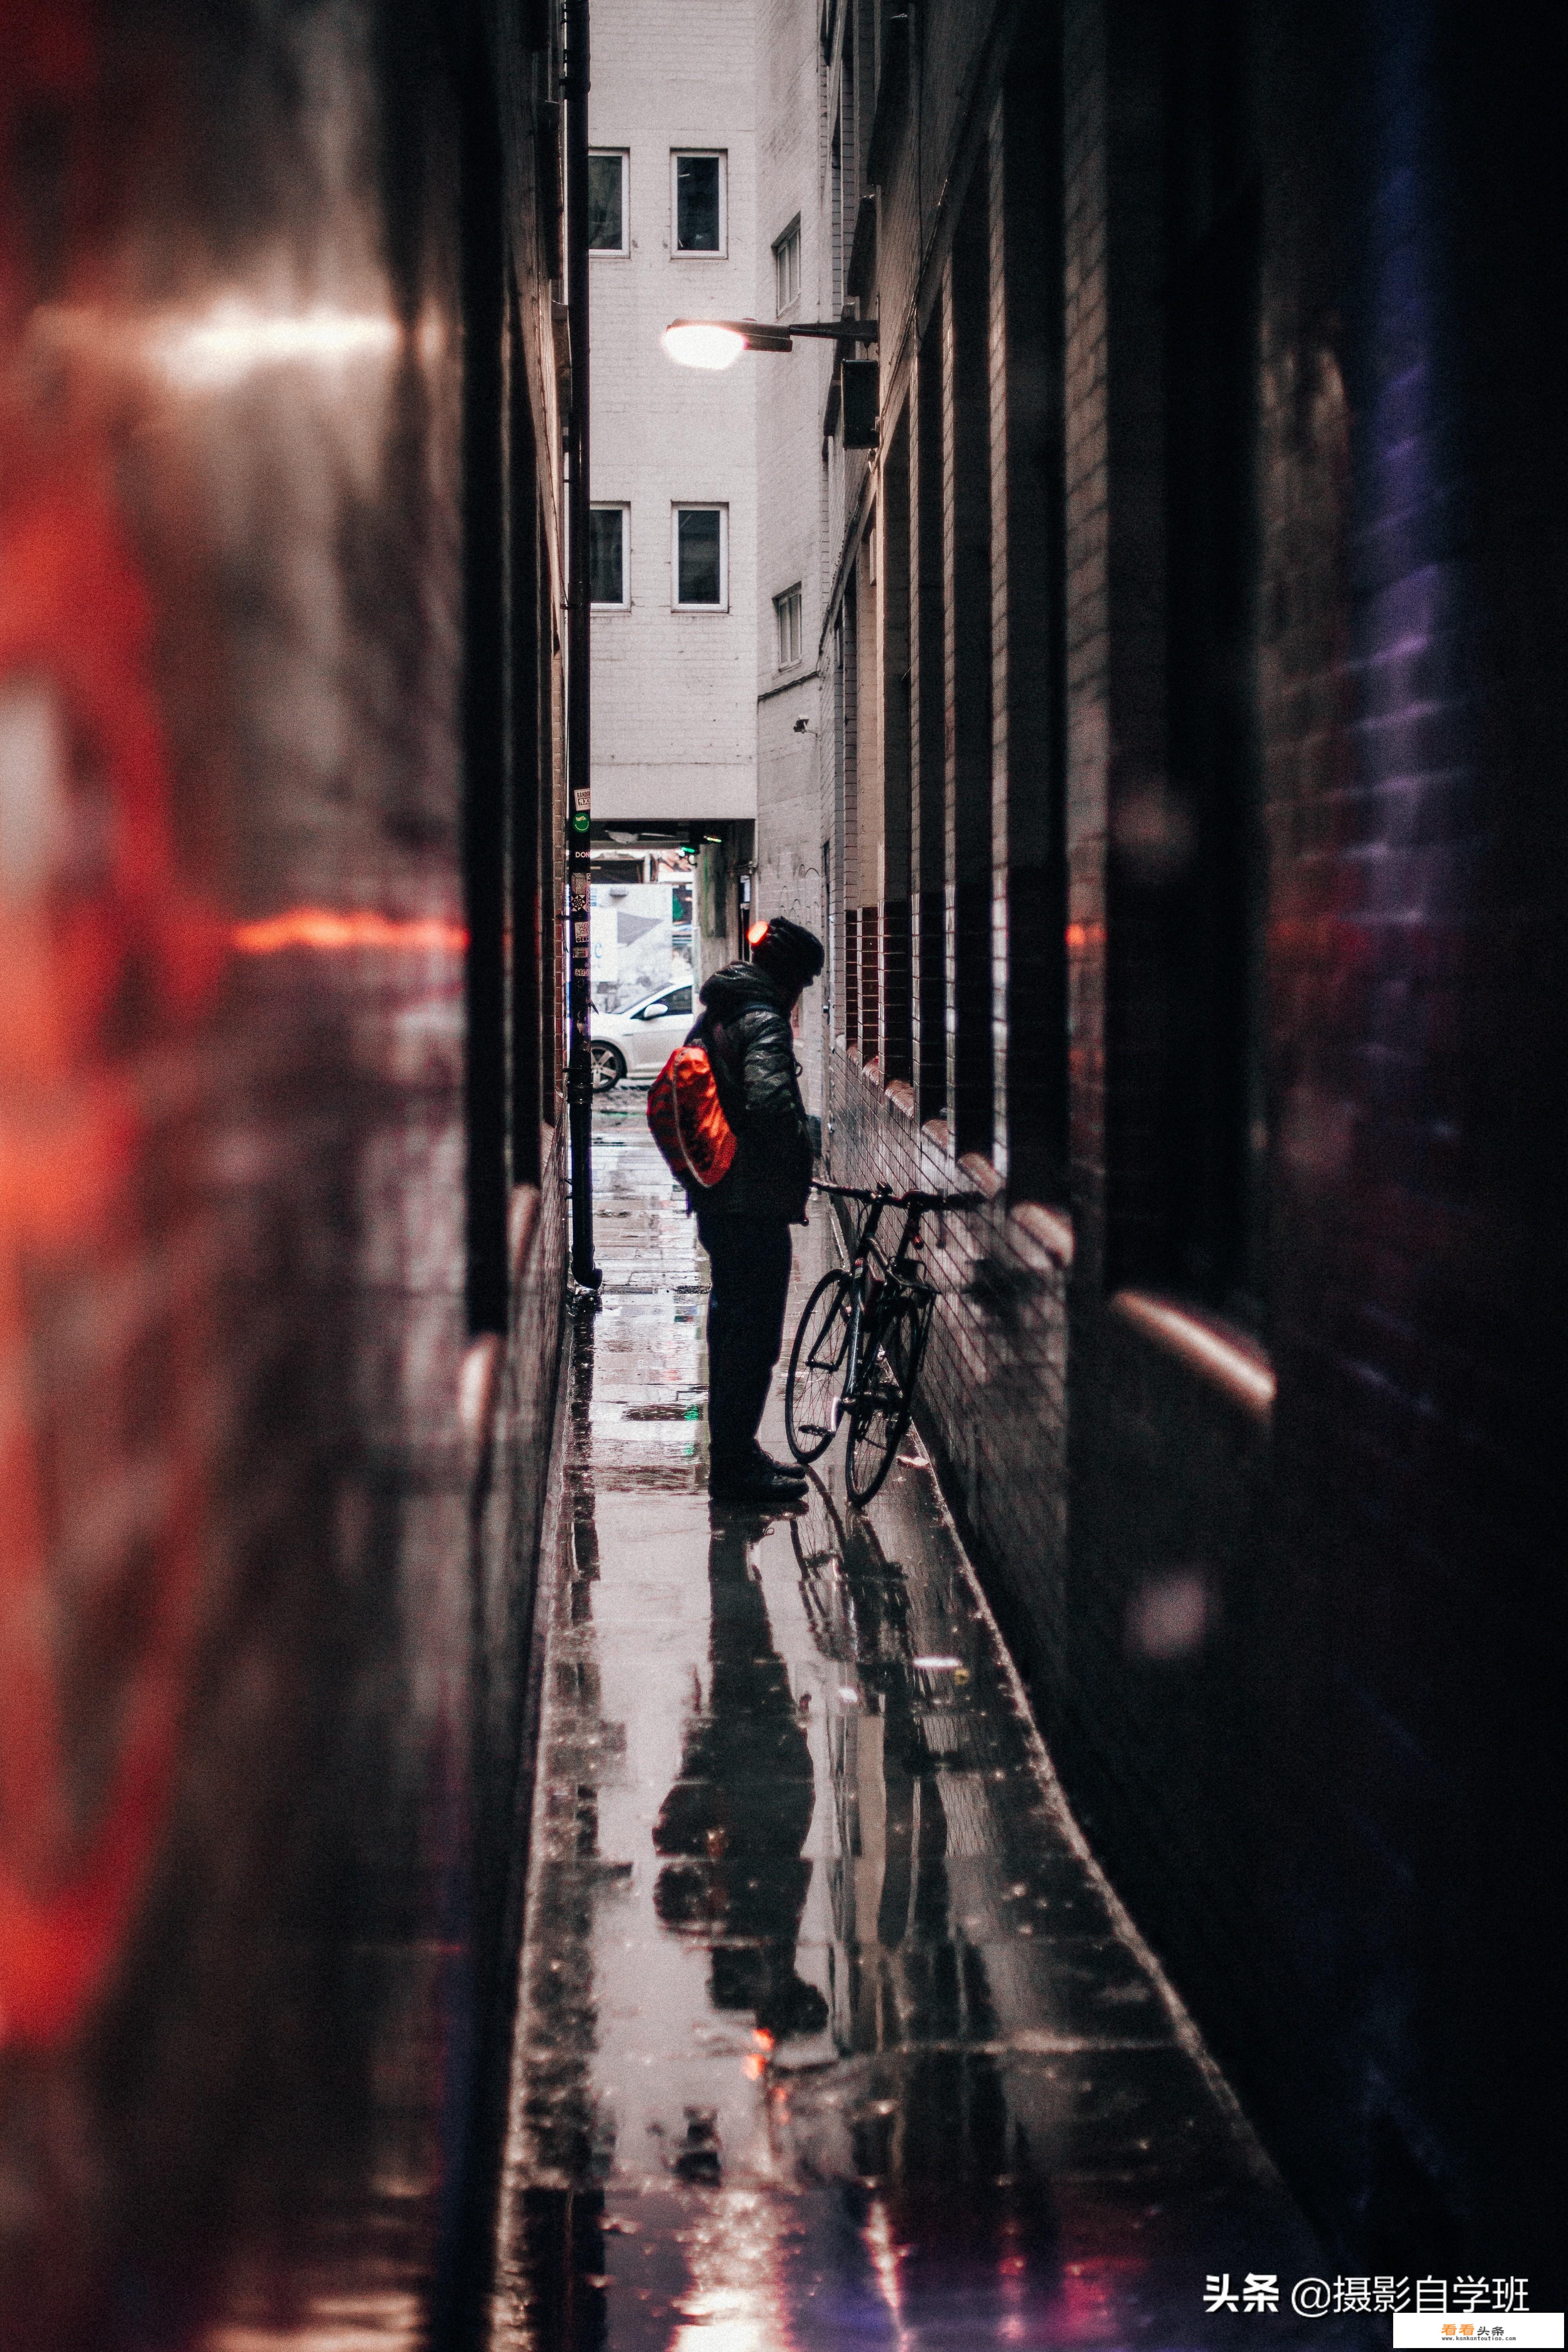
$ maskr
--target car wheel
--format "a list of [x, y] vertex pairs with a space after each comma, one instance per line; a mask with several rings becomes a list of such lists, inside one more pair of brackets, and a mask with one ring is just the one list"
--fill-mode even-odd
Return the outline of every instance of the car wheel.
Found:
[[615, 1087], [626, 1076], [626, 1065], [619, 1051], [612, 1045], [599, 1040], [590, 1045], [590, 1061], [594, 1093], [607, 1092]]

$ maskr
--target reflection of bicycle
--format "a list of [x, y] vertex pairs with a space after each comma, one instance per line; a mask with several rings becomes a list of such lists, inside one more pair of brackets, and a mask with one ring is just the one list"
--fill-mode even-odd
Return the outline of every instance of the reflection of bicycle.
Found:
[[[845, 1483], [851, 1501], [864, 1506], [882, 1485], [910, 1423], [936, 1297], [921, 1270], [921, 1223], [926, 1213], [984, 1206], [984, 1195], [909, 1193], [895, 1197], [886, 1185], [873, 1191], [821, 1183], [815, 1189], [863, 1205], [847, 1270], [836, 1269], [823, 1277], [807, 1302], [794, 1340], [785, 1391], [786, 1431], [793, 1454], [805, 1464], [824, 1454], [842, 1420], [849, 1426]], [[878, 1228], [889, 1207], [905, 1211], [903, 1230], [890, 1259], [875, 1245]]]

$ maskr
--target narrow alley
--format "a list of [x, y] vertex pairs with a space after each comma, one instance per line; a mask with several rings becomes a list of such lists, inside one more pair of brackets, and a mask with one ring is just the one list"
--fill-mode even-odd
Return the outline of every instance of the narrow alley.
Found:
[[[570, 1374], [567, 1486], [551, 1609], [494, 2351], [606, 2346], [616, 2352], [784, 2352], [784, 2347], [1190, 2346], [1227, 2342], [1233, 2315], [1204, 2315], [1207, 2274], [1283, 2282], [1283, 2315], [1262, 2327], [1268, 2341], [1356, 2342], [1353, 2321], [1291, 2321], [1290, 2287], [1325, 2264], [1226, 2086], [1091, 1859], [1064, 1802], [995, 1628], [912, 1433], [888, 1485], [864, 1517], [845, 1501], [840, 1445], [830, 1449], [798, 1515], [770, 1518], [708, 1503], [705, 1475], [705, 1257], [644, 1122], [642, 1094], [621, 1091], [595, 1113], [604, 1312], [578, 1323]], [[821, 1202], [798, 1245], [790, 1328], [831, 1244]], [[763, 1437], [783, 1451], [778, 1381]]]
[[[1563, 2347], [1564, 1159], [1568, 1159], [1568, 435], [1551, 345], [1568, 209], [1568, 5], [1371, 0], [0, 0], [0, 2352], [1398, 2352]], [[844, 1238], [811, 1170], [839, 1199], [921, 1198], [921, 1280], [862, 1268], [795, 1429], [812, 1471], [779, 1456], [794, 1321]], [[702, 1247], [643, 1114], [701, 1013], [664, 1144], [702, 1189]], [[856, 1445], [897, 1456], [868, 1511], [846, 1502], [845, 1404]]]

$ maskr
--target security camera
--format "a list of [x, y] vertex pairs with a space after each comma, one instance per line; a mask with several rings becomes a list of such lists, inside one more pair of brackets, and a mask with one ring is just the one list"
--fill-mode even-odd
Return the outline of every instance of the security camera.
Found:
[[793, 731], [798, 734], [803, 734], [809, 730], [809, 722], [806, 718], [803, 717], [795, 719], [793, 723]]

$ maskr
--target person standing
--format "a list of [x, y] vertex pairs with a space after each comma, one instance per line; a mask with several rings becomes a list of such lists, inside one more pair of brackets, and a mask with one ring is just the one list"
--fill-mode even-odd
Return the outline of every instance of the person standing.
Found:
[[732, 962], [712, 976], [699, 992], [703, 1012], [687, 1041], [706, 1047], [726, 1117], [738, 1139], [735, 1158], [726, 1175], [708, 1192], [687, 1188], [698, 1218], [699, 1237], [710, 1258], [711, 1285], [708, 1315], [710, 1495], [715, 1500], [783, 1508], [801, 1497], [805, 1475], [766, 1455], [756, 1437], [781, 1347], [792, 1259], [790, 1225], [805, 1223], [814, 1152], [795, 1059], [791, 1016], [801, 992], [820, 975], [825, 960], [823, 946], [808, 929], [776, 917], [752, 942], [751, 961]]

